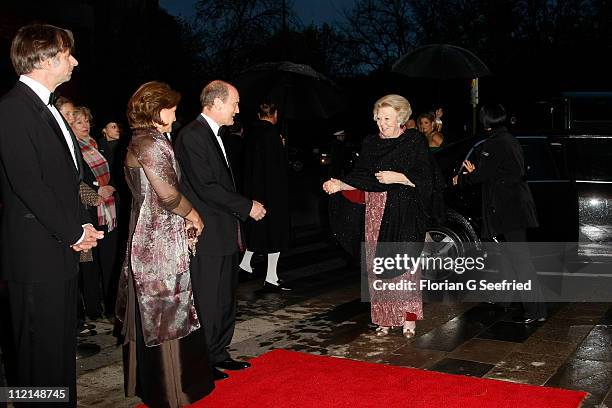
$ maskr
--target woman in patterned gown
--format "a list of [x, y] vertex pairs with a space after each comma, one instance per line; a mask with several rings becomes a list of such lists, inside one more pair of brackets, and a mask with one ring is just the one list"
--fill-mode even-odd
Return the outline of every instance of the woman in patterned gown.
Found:
[[126, 180], [132, 193], [132, 204], [127, 254], [120, 282], [117, 303], [117, 318], [123, 322], [125, 391], [127, 396], [138, 395], [148, 407], [178, 407], [192, 403], [209, 394], [214, 387], [208, 359], [205, 340], [194, 305], [189, 272], [189, 244], [186, 229], [194, 230], [198, 236], [202, 231], [203, 224], [199, 214], [178, 190], [179, 174], [172, 147], [163, 134], [171, 129], [180, 95], [161, 82], [148, 82], [141, 86], [129, 100], [127, 114], [133, 132], [125, 163]]
[[367, 269], [371, 306], [372, 322], [378, 325], [376, 332], [378, 336], [387, 335], [391, 327], [401, 326], [405, 337], [410, 338], [415, 335], [416, 321], [423, 318], [421, 293], [417, 290], [389, 291], [374, 290], [374, 280], [392, 283], [403, 281], [415, 282], [418, 289], [419, 271], [415, 269], [390, 271], [390, 274], [376, 275], [373, 271], [373, 257], [394, 256], [397, 245], [392, 248], [377, 243], [401, 243], [403, 253], [415, 258], [421, 255], [433, 192], [434, 171], [425, 138], [416, 129], [407, 129], [402, 126], [412, 113], [408, 100], [398, 95], [386, 95], [374, 104], [373, 115], [379, 129], [379, 134], [367, 137], [363, 142], [359, 161], [352, 172], [340, 180], [332, 178], [323, 184], [323, 188], [329, 195], [344, 190], [360, 189], [365, 192], [365, 241]]

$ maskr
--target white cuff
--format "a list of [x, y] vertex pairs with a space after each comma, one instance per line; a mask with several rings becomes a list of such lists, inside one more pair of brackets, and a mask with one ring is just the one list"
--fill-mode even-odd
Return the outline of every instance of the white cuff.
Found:
[[87, 223], [82, 225], [83, 229], [83, 233], [77, 242], [73, 244], [73, 246], [76, 245], [80, 244], [83, 240], [85, 236], [86, 233], [85, 232], [84, 227], [88, 225], [93, 226], [91, 223]]

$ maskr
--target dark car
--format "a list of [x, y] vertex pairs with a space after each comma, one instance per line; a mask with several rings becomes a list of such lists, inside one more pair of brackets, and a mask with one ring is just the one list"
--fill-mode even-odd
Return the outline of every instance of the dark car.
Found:
[[[531, 133], [516, 136], [523, 148], [527, 167], [527, 178], [537, 209], [540, 227], [529, 231], [529, 240], [540, 242], [581, 242], [608, 243], [612, 242], [612, 148], [612, 136], [606, 135], [553, 134]], [[444, 223], [430, 229], [429, 234], [433, 241], [446, 242], [449, 250], [462, 252], [466, 242], [478, 244], [481, 218], [480, 186], [454, 187], [449, 183], [453, 175], [459, 174], [462, 161], [468, 159], [476, 164], [482, 139], [468, 138], [436, 151], [435, 156], [449, 184], [445, 197], [448, 217]]]

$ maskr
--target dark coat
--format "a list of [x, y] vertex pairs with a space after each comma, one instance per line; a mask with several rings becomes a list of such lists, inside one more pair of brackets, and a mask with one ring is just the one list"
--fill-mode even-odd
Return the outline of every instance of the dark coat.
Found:
[[[125, 176], [123, 167], [127, 152], [127, 146], [129, 143], [127, 138], [123, 137], [117, 140], [108, 141], [103, 135], [101, 138], [97, 139], [98, 150], [104, 157], [107, 161], [109, 166], [111, 176], [111, 180], [110, 184], [119, 189], [118, 185], [124, 183]], [[127, 186], [120, 186], [127, 188]]]
[[1, 228], [2, 240], [2, 276], [5, 280], [23, 283], [54, 282], [72, 279], [78, 272], [78, 254], [69, 247], [81, 238], [83, 231], [82, 222], [85, 218], [79, 196], [79, 186], [83, 165], [78, 143], [71, 133], [79, 168], [75, 168], [72, 157], [60, 128], [50, 111], [35, 93], [25, 84], [19, 82], [0, 101], [0, 159], [3, 165], [0, 171], [3, 205]]
[[[402, 243], [402, 251], [412, 257], [417, 257], [421, 254], [424, 244], [426, 230], [433, 216], [433, 200], [438, 199], [434, 162], [428, 149], [425, 138], [416, 130], [410, 128], [397, 138], [383, 139], [377, 135], [366, 137], [363, 143], [359, 160], [353, 170], [340, 180], [365, 192], [388, 192], [378, 238], [378, 243]], [[385, 170], [403, 173], [416, 187], [412, 187], [398, 184], [382, 184], [375, 178], [375, 173]], [[349, 242], [360, 238], [349, 232], [350, 227], [338, 225], [335, 231], [336, 236], [345, 241], [344, 245], [349, 249], [355, 246]], [[376, 256], [387, 257], [394, 257], [398, 248], [394, 246], [377, 245]], [[388, 270], [381, 278], [392, 278], [406, 271], [403, 270]]]
[[217, 256], [224, 256], [233, 254], [238, 251], [238, 230], [239, 220], [246, 220], [249, 215], [252, 205], [252, 201], [236, 192], [231, 170], [225, 160], [220, 147], [212, 130], [204, 118], [200, 114], [197, 119], [188, 124], [180, 131], [175, 144], [175, 153], [181, 169], [181, 176], [180, 187], [181, 191], [197, 210], [204, 222], [204, 230], [197, 243], [197, 252]]
[[243, 176], [245, 196], [263, 204], [266, 209], [266, 216], [260, 221], [249, 220], [245, 223], [246, 241], [248, 249], [255, 252], [272, 253], [287, 249], [290, 236], [290, 218], [288, 200], [288, 162], [286, 150], [277, 127], [268, 121], [259, 120], [246, 130], [245, 143]]
[[481, 235], [485, 238], [491, 238], [506, 232], [538, 226], [535, 205], [528, 185], [525, 179], [525, 162], [522, 147], [515, 137], [510, 134], [505, 127], [498, 127], [483, 144], [476, 170], [460, 178], [460, 183], [471, 184], [482, 183], [482, 212], [483, 218]]
[[243, 191], [243, 182], [242, 178], [243, 172], [244, 156], [243, 152], [244, 148], [244, 141], [242, 136], [238, 134], [229, 132], [227, 127], [222, 127], [222, 137], [224, 145], [232, 171], [237, 191]]
[[109, 141], [103, 136], [97, 140], [98, 150], [104, 157], [107, 160], [111, 174], [111, 176], [115, 176], [116, 171], [115, 170], [118, 166], [122, 166], [122, 161], [120, 156], [119, 158], [120, 148], [119, 150], [120, 143], [120, 139]]

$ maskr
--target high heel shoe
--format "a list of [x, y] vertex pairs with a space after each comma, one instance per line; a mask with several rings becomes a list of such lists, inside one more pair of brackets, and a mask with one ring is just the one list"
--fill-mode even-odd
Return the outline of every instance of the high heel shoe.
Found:
[[379, 326], [376, 330], [375, 335], [380, 337], [382, 336], [386, 336], [389, 334], [390, 328], [390, 327]]

